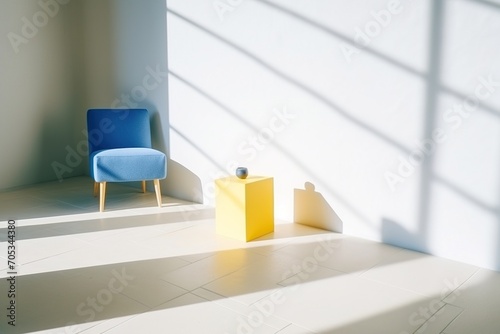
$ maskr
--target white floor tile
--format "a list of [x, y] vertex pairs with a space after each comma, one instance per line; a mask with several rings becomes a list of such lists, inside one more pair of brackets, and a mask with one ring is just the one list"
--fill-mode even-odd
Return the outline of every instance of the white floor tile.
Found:
[[271, 233], [246, 243], [246, 247], [251, 249], [261, 254], [267, 255], [288, 245], [299, 239], [304, 240], [308, 240], [308, 238], [318, 238], [318, 236], [331, 234], [331, 232], [299, 224], [294, 224], [279, 222], [275, 222], [275, 231]]
[[[56, 273], [24, 276], [17, 277], [17, 319], [16, 330], [21, 333], [54, 329], [74, 326], [82, 330], [91, 326], [93, 322], [128, 315], [136, 314], [146, 311], [147, 307], [119, 293], [119, 289], [127, 290], [127, 283], [126, 277], [121, 277], [123, 283], [118, 279], [121, 273], [110, 270], [103, 270], [100, 276], [95, 279], [83, 276], [78, 276], [65, 279]], [[3, 320], [0, 324], [0, 332], [8, 333]], [[6, 301], [2, 298], [1, 305], [4, 310]]]
[[497, 311], [500, 310], [500, 273], [482, 269], [480, 269], [477, 273], [454, 293], [448, 296], [445, 300], [446, 302], [464, 309], [464, 310], [443, 332], [449, 334], [482, 333], [496, 333], [500, 327], [500, 318]]
[[162, 276], [164, 280], [187, 290], [194, 290], [206, 284], [231, 273], [241, 268], [249, 265], [265, 257], [245, 249], [237, 249], [235, 250], [223, 251], [217, 252], [213, 255], [195, 262]]
[[296, 271], [301, 271], [300, 263], [291, 258], [282, 256], [274, 253], [234, 272], [203, 286], [206, 289], [227, 297], [231, 297], [246, 305], [250, 305], [269, 295], [275, 290], [281, 288], [278, 283], [289, 277], [294, 275]]
[[241, 248], [245, 248], [245, 243], [240, 241], [220, 236], [215, 233], [215, 223], [213, 219], [211, 220], [203, 220], [187, 228], [181, 229], [173, 233], [169, 232], [148, 239], [141, 243], [143, 247], [149, 249], [165, 256], [184, 256], [196, 254], [204, 254], [219, 251]]
[[16, 198], [7, 200], [2, 200], [0, 206], [0, 221], [5, 221], [9, 219], [19, 220], [32, 218], [42, 216], [54, 216], [67, 214], [75, 211], [75, 208], [70, 205], [56, 201], [51, 201], [34, 197], [28, 196], [20, 200]]
[[156, 278], [148, 278], [146, 272], [146, 277], [142, 276], [137, 277], [130, 282], [129, 286], [121, 293], [126, 296], [143, 304], [151, 308], [167, 302], [188, 292], [188, 291], [160, 279]]
[[202, 288], [192, 291], [193, 294], [213, 302], [219, 305], [227, 308], [238, 313], [243, 316], [249, 321], [253, 321], [253, 317], [263, 319], [263, 323], [278, 330], [280, 330], [290, 325], [290, 322], [274, 316], [274, 304], [270, 298], [265, 298], [252, 305], [246, 305], [232, 298], [226, 298], [211, 291]]
[[415, 252], [405, 250], [401, 250], [389, 258], [385, 258], [375, 266], [361, 275], [365, 278], [374, 280], [429, 296], [437, 296], [443, 298], [457, 288], [473, 275], [478, 269], [477, 267], [470, 265]]
[[293, 324], [290, 324], [290, 325], [276, 333], [277, 334], [315, 334], [303, 328]]
[[108, 244], [99, 246], [91, 245], [87, 247], [74, 250], [60, 254], [56, 257], [53, 256], [29, 263], [20, 267], [20, 271], [23, 275], [39, 273], [50, 271], [64, 270], [96, 266], [107, 265], [115, 263], [126, 263], [151, 259], [156, 258], [156, 254], [132, 243], [125, 242], [120, 244], [112, 245]]
[[162, 305], [152, 311], [140, 315], [106, 332], [107, 334], [148, 333], [175, 333], [182, 334], [201, 333], [212, 334], [235, 333], [252, 333], [259, 334], [276, 333], [275, 329], [261, 322], [260, 318], [251, 322], [237, 313], [192, 294], [187, 294]]
[[432, 300], [413, 293], [361, 278], [354, 274], [336, 274], [332, 277], [315, 280], [312, 276], [308, 282], [284, 288], [281, 300], [276, 307], [276, 316], [280, 317], [313, 332], [323, 333], [412, 333], [428, 319], [418, 313], [420, 309], [428, 308]]
[[445, 304], [440, 310], [426, 321], [414, 334], [438, 334], [442, 333], [449, 324], [464, 311], [462, 308], [448, 304]]
[[[126, 316], [122, 316], [95, 322], [92, 323], [92, 326], [86, 326], [89, 328], [79, 328], [76, 332], [79, 334], [100, 334], [104, 333], [113, 328], [131, 319], [140, 315], [139, 313], [134, 315]], [[68, 334], [64, 332], [60, 334]]]
[[400, 250], [397, 248], [372, 241], [364, 240], [357, 238], [347, 238], [340, 234], [330, 233], [316, 237], [317, 243], [297, 243], [288, 245], [276, 251], [277, 253], [297, 258], [301, 258], [316, 257], [321, 258], [321, 265], [336, 270], [348, 273], [357, 272], [361, 273], [375, 265], [383, 259], [390, 257]]
[[59, 237], [35, 238], [31, 239], [17, 241], [17, 247], [19, 256], [18, 260], [21, 265], [45, 258], [75, 250], [84, 248], [89, 246], [89, 243], [70, 236], [61, 236]]

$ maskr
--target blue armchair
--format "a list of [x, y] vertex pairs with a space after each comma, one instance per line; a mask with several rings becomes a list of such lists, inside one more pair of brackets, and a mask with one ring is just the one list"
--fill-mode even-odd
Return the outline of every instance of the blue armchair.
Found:
[[94, 197], [100, 192], [100, 212], [104, 211], [107, 182], [119, 182], [142, 181], [142, 191], [146, 193], [146, 181], [153, 180], [158, 206], [162, 205], [161, 201], [160, 180], [166, 177], [167, 171], [165, 154], [152, 148], [151, 141], [150, 121], [148, 111], [144, 109], [90, 109], [87, 113], [90, 175], [94, 180]]

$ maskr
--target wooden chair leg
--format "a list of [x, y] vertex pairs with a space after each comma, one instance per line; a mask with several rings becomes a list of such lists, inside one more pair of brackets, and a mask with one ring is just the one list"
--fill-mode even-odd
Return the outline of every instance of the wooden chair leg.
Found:
[[146, 193], [146, 182], [144, 179], [142, 182], [142, 192], [145, 193]]
[[105, 203], [106, 189], [106, 182], [101, 182], [100, 185], [100, 212], [103, 212], [104, 210]]
[[96, 197], [97, 197], [99, 190], [99, 184], [98, 182], [94, 182], [93, 196]]
[[160, 181], [159, 179], [155, 179], [154, 181], [154, 185], [157, 201], [159, 207], [162, 207], [162, 202], [160, 186]]

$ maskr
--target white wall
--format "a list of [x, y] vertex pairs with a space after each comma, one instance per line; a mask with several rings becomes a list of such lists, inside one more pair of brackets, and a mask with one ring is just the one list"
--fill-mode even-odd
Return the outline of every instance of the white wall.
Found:
[[[148, 108], [152, 118], [153, 146], [165, 152], [168, 151], [167, 53], [166, 24], [166, 6], [163, 0], [143, 2], [135, 0], [85, 0], [84, 5], [84, 52], [85, 56], [84, 65], [87, 74], [85, 80], [86, 91], [85, 108], [79, 113], [79, 125], [82, 130], [86, 128], [85, 118], [86, 110], [90, 108]], [[78, 141], [86, 141], [80, 130]]]
[[[55, 175], [51, 165], [53, 161], [64, 161], [66, 155], [65, 146], [74, 143], [73, 127], [75, 111], [79, 107], [82, 97], [79, 87], [79, 53], [74, 43], [81, 27], [79, 16], [74, 14], [79, 6], [78, 2], [61, 4], [54, 1], [47, 7], [42, 7], [38, 1], [20, 0], [18, 1], [3, 1], [0, 7], [0, 92], [0, 189], [40, 182], [55, 179]], [[77, 175], [82, 172], [77, 168], [70, 175]]]
[[[135, 0], [45, 0], [37, 1], [25, 0], [2, 2], [0, 14], [0, 33], [7, 38], [0, 39], [1, 71], [0, 103], [2, 120], [0, 124], [0, 189], [81, 175], [88, 173], [86, 147], [86, 112], [89, 108], [136, 107], [150, 109], [153, 119], [154, 146], [162, 150], [167, 150], [168, 122], [167, 88], [166, 19], [165, 1], [161, 0], [142, 2]], [[10, 32], [17, 34], [13, 44], [9, 39]], [[30, 30], [31, 23], [36, 30]]]
[[[151, 117], [153, 147], [168, 154], [169, 146], [168, 139], [169, 135], [168, 118], [168, 76], [167, 53], [166, 8], [165, 0], [157, 0], [145, 2], [134, 0], [113, 0], [115, 25], [113, 29], [116, 45], [114, 58], [116, 69], [115, 101], [119, 99], [121, 105], [148, 109]], [[166, 191], [166, 181], [162, 181], [163, 191]], [[122, 98], [124, 94], [130, 97], [128, 101]], [[152, 182], [148, 186], [152, 188]]]
[[[165, 2], [160, 0], [149, 1], [146, 3], [135, 0], [89, 0], [84, 3], [85, 68], [87, 75], [85, 84], [88, 88], [85, 102], [88, 108], [105, 108], [118, 107], [149, 108], [154, 117], [161, 110], [163, 114], [167, 114], [167, 96], [166, 13]], [[158, 142], [162, 136], [158, 135]]]
[[[473, 0], [443, 1], [354, 1], [286, 0], [196, 1], [168, 0], [168, 33], [170, 141], [171, 158], [201, 178], [204, 203], [214, 203], [213, 179], [233, 171], [235, 165], [246, 165], [252, 174], [275, 176], [275, 202], [277, 219], [294, 220], [294, 191], [310, 182], [342, 220], [344, 233], [386, 242], [489, 268], [500, 270], [500, 126], [500, 68], [500, 8], [493, 3]], [[170, 184], [180, 189], [184, 187], [182, 177]], [[285, 111], [290, 115], [282, 122], [276, 115]], [[193, 187], [190, 197], [199, 198], [200, 191]], [[427, 153], [421, 153], [419, 147], [423, 142]], [[495, 84], [485, 85], [483, 80], [492, 80]]]

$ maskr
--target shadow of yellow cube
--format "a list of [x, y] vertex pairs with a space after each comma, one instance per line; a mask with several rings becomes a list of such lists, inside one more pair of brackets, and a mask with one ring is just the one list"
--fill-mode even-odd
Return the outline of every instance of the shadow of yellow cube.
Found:
[[235, 176], [223, 178], [215, 180], [216, 190], [216, 232], [221, 235], [244, 241], [249, 241], [274, 231], [274, 186], [272, 177], [250, 176], [245, 179], [240, 179]]

